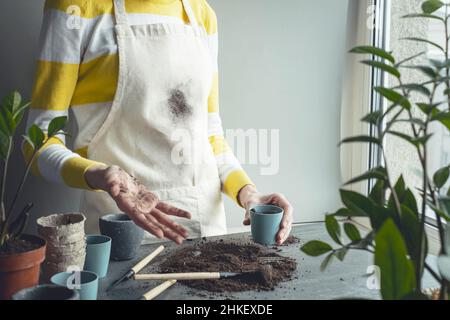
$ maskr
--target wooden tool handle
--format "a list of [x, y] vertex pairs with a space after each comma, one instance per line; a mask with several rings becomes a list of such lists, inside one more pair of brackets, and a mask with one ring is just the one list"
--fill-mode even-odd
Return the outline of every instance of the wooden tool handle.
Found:
[[199, 272], [197, 273], [178, 273], [156, 274], [135, 274], [134, 277], [135, 280], [143, 280], [141, 281], [150, 280], [197, 280], [216, 279], [220, 279], [220, 272]]
[[164, 246], [160, 245], [162, 246], [159, 247], [142, 260], [138, 263], [132, 268], [133, 272], [136, 274], [141, 270], [149, 263], [160, 253], [164, 250]]
[[143, 299], [146, 300], [151, 300], [153, 299], [169, 288], [178, 281], [175, 280], [169, 280], [151, 290], [143, 295]]

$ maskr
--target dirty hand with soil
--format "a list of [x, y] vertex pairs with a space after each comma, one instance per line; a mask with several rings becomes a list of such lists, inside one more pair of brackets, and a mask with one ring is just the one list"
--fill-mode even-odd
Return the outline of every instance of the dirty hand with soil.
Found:
[[239, 193], [239, 200], [240, 204], [244, 207], [246, 211], [245, 216], [243, 223], [245, 225], [251, 225], [250, 216], [250, 210], [253, 206], [258, 205], [274, 205], [279, 207], [283, 209], [284, 213], [276, 239], [278, 245], [283, 244], [289, 236], [291, 231], [292, 224], [293, 218], [293, 207], [289, 202], [284, 195], [278, 193], [266, 195], [259, 193], [256, 188], [252, 185], [246, 185]]
[[102, 190], [108, 193], [115, 201], [119, 209], [128, 215], [137, 225], [159, 238], [166, 238], [180, 244], [189, 236], [187, 230], [180, 225], [171, 220], [169, 216], [175, 216], [190, 219], [191, 215], [190, 213], [160, 201], [156, 195], [151, 192], [135, 178], [130, 175], [118, 166], [105, 167], [97, 166], [88, 170], [85, 175], [86, 181], [93, 189]]

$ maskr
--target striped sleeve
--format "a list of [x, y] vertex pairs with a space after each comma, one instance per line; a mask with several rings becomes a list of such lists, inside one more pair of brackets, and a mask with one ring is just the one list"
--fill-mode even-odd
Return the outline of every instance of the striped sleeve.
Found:
[[[36, 73], [31, 102], [31, 107], [28, 115], [27, 128], [34, 124], [38, 125], [45, 133], [52, 118], [60, 116], [68, 116], [68, 111], [77, 82], [81, 57], [83, 38], [83, 25], [71, 27], [68, 22], [72, 16], [70, 12], [63, 11], [55, 8], [56, 0], [47, 0], [45, 8], [40, 40], [40, 46]], [[66, 148], [64, 136], [58, 136], [48, 140], [35, 156], [32, 165], [32, 170], [35, 174], [53, 182], [60, 183], [76, 188], [89, 189], [83, 175], [90, 167], [100, 164], [86, 159]], [[33, 152], [30, 145], [24, 144], [24, 155], [27, 162], [31, 162]], [[84, 8], [88, 7], [86, 2]]]
[[233, 153], [225, 138], [219, 111], [219, 83], [218, 60], [218, 43], [217, 20], [216, 16], [212, 8], [205, 2], [206, 7], [205, 12], [205, 19], [204, 24], [208, 34], [210, 52], [214, 67], [213, 81], [208, 103], [208, 134], [210, 143], [217, 161], [223, 192], [239, 204], [238, 197], [239, 192], [245, 185], [254, 185], [250, 178], [242, 168], [238, 160]]

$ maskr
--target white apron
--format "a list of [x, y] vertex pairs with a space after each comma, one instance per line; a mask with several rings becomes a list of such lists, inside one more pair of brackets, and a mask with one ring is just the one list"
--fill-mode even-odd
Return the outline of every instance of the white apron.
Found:
[[[192, 214], [192, 220], [173, 218], [188, 229], [191, 237], [209, 236], [226, 234], [226, 223], [218, 169], [212, 149], [209, 143], [207, 131], [208, 111], [208, 98], [212, 83], [212, 62], [208, 49], [207, 34], [204, 28], [198, 25], [188, 0], [181, 0], [191, 25], [160, 24], [129, 26], [123, 0], [114, 0], [116, 23], [116, 32], [120, 65], [117, 92], [109, 114], [104, 123], [94, 137], [88, 148], [88, 158], [111, 165], [118, 165], [143, 183], [163, 201], [188, 211]], [[102, 215], [120, 212], [115, 203], [106, 192], [85, 191], [82, 198], [81, 209], [87, 216], [86, 232], [91, 233], [98, 232], [98, 220]], [[147, 234], [149, 241], [156, 239]]]

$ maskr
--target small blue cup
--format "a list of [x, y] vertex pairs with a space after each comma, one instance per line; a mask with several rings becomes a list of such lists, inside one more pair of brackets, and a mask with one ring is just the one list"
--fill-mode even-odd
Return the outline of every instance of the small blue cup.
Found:
[[97, 274], [89, 271], [82, 271], [78, 272], [63, 272], [53, 275], [50, 280], [53, 284], [57, 285], [71, 289], [77, 289], [80, 295], [80, 300], [97, 300], [98, 290], [98, 278]]
[[106, 276], [108, 269], [109, 262], [111, 249], [111, 238], [107, 236], [101, 235], [86, 235], [86, 255], [84, 267], [84, 270], [93, 272], [97, 274], [100, 279]]
[[251, 229], [252, 237], [254, 242], [264, 245], [272, 245], [276, 244], [276, 236], [279, 230], [282, 219], [284, 212], [282, 208], [276, 206], [270, 205], [258, 205], [250, 209]]

